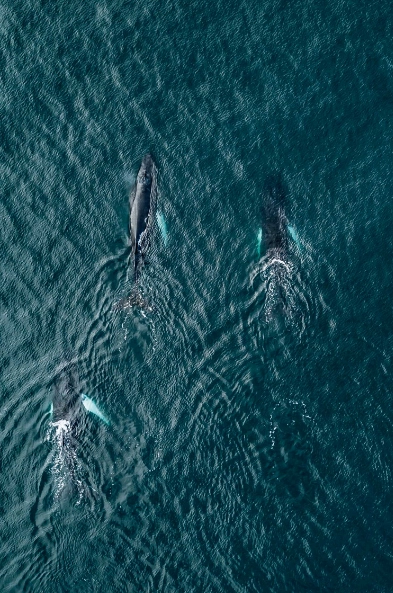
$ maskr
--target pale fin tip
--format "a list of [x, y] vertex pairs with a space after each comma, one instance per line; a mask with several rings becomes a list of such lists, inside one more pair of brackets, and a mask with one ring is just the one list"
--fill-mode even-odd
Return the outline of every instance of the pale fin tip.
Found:
[[86, 410], [97, 416], [99, 418], [107, 425], [109, 426], [110, 422], [97, 406], [94, 401], [85, 394], [81, 394], [82, 399], [82, 403]]

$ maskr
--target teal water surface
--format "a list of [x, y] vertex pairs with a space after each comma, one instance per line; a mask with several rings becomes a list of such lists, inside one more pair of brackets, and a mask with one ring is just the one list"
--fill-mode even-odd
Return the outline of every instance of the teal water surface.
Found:
[[[0, 590], [5, 593], [136, 593], [389, 592], [393, 591], [392, 419], [392, 211], [393, 17], [389, 2], [220, 1], [53, 2], [13, 0], [0, 6], [1, 151], [0, 418]], [[157, 216], [152, 218], [148, 259], [139, 286], [152, 310], [113, 308], [132, 289], [132, 274], [128, 274], [128, 196], [145, 153], [151, 152], [157, 165]], [[63, 429], [50, 414], [53, 387], [67, 355], [76, 367], [78, 388], [98, 405], [108, 424], [82, 409], [71, 466], [62, 458]], [[286, 188], [289, 250], [286, 262], [273, 261], [262, 253], [262, 186], [270, 173], [279, 173]], [[285, 299], [285, 310], [277, 313], [277, 294]]]

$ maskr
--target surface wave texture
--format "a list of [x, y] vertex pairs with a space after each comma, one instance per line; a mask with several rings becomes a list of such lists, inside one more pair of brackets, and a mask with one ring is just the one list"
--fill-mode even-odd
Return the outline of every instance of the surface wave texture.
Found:
[[[57, 2], [15, 0], [3, 2], [0, 9], [1, 90], [0, 149], [1, 190], [0, 381], [0, 589], [2, 593], [206, 593], [393, 592], [392, 419], [392, 303], [393, 220], [392, 197], [393, 13], [389, 2], [248, 0], [177, 2], [162, 0]], [[152, 153], [157, 167], [156, 209], [165, 220], [168, 234], [165, 242], [155, 216], [151, 218], [147, 259], [138, 285], [150, 308], [113, 308], [132, 288], [128, 246], [129, 193], [145, 153]], [[286, 191], [285, 219], [299, 239], [287, 230], [286, 254], [263, 253], [262, 206], [264, 181], [276, 171]], [[78, 423], [56, 421], [49, 410], [55, 386], [67, 352], [74, 368], [77, 392], [88, 394], [111, 421], [107, 425], [80, 406]]]

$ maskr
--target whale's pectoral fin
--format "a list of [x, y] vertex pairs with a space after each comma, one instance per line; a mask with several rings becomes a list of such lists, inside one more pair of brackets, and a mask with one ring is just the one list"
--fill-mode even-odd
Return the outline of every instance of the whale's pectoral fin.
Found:
[[110, 422], [106, 417], [99, 409], [93, 400], [86, 395], [87, 394], [82, 394], [82, 402], [86, 410], [90, 412], [95, 415], [102, 420], [105, 424], [110, 425]]
[[256, 248], [257, 250], [257, 255], [259, 259], [261, 256], [261, 248], [263, 235], [262, 228], [260, 228], [258, 229], [257, 240]]
[[157, 221], [159, 229], [160, 229], [161, 235], [165, 246], [167, 246], [169, 237], [168, 234], [167, 224], [163, 214], [161, 211], [157, 211], [156, 216]]
[[53, 402], [51, 402], [51, 403], [48, 410], [45, 414], [46, 415], [44, 416], [49, 415], [50, 420], [52, 420], [53, 416]]
[[292, 239], [295, 243], [299, 250], [301, 250], [302, 249], [300, 241], [298, 235], [296, 231], [293, 226], [288, 225], [288, 231]]

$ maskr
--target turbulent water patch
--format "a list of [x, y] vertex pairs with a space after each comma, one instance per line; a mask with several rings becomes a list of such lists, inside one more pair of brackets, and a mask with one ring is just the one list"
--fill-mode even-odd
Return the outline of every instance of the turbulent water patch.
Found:
[[270, 340], [287, 348], [295, 346], [303, 340], [308, 331], [312, 331], [310, 325], [314, 323], [315, 305], [310, 285], [298, 259], [290, 259], [286, 260], [274, 257], [264, 256], [250, 273], [249, 288], [251, 295], [245, 307], [246, 313], [244, 330], [249, 332], [255, 347], [263, 351]]

